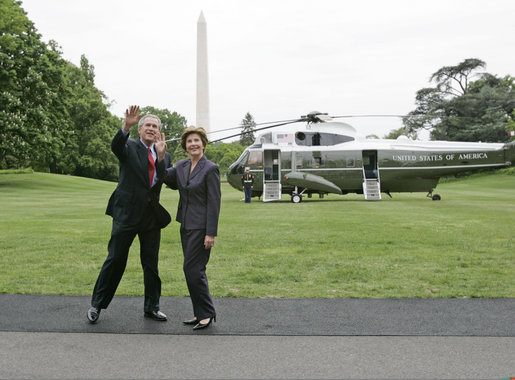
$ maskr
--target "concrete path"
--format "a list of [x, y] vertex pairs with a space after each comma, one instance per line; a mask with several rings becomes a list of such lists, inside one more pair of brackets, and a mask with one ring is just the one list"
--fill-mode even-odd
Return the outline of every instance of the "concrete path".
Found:
[[90, 297], [72, 296], [0, 295], [0, 379], [279, 379], [503, 379], [515, 377], [515, 299], [225, 299], [215, 299], [219, 320], [213, 327], [196, 333], [180, 323], [182, 319], [190, 317], [191, 306], [188, 298], [163, 298], [161, 308], [170, 317], [168, 322], [156, 322], [142, 318], [142, 297], [116, 297], [108, 310], [103, 310], [98, 324], [90, 326], [85, 317]]

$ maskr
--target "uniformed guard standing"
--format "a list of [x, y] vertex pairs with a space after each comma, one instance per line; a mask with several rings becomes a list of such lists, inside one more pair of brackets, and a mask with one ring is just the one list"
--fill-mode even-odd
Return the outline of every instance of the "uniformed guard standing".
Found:
[[246, 166], [244, 175], [241, 176], [243, 189], [244, 189], [245, 197], [245, 203], [251, 203], [251, 197], [254, 180], [254, 176], [250, 172], [250, 168]]

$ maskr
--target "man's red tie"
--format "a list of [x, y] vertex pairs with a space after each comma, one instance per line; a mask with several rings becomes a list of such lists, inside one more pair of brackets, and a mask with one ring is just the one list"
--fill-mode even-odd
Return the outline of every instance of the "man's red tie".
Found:
[[149, 170], [149, 173], [150, 187], [152, 187], [153, 180], [155, 169], [155, 162], [151, 152], [151, 150], [152, 149], [148, 148]]

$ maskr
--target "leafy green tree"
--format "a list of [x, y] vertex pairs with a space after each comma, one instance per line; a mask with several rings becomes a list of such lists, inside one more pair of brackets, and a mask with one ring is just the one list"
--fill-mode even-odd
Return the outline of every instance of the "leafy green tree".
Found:
[[250, 145], [255, 141], [254, 131], [256, 124], [252, 115], [248, 111], [245, 116], [240, 125], [242, 129], [242, 132], [240, 138], [240, 144], [245, 147]]
[[435, 81], [437, 85], [437, 89], [444, 94], [453, 97], [460, 96], [466, 94], [468, 90], [470, 77], [473, 72], [486, 67], [486, 63], [484, 61], [472, 58], [467, 59], [455, 66], [446, 66], [440, 69], [431, 76], [430, 81]]
[[58, 92], [62, 85], [61, 65], [59, 52], [43, 43], [33, 24], [27, 17], [18, 0], [1, 0], [0, 5], [0, 137], [0, 163], [1, 167], [40, 166], [49, 167], [54, 158], [62, 149], [67, 136], [66, 122], [61, 121], [65, 111], [58, 99]]
[[[65, 60], [56, 42], [43, 43], [34, 25], [28, 18], [19, 0], [0, 0], [0, 168], [32, 166], [36, 170], [48, 171], [104, 179], [115, 179], [118, 175], [118, 166], [109, 144], [115, 132], [121, 126], [122, 120], [109, 112], [109, 104], [106, 97], [94, 84], [94, 69], [85, 56], [81, 57], [80, 68]], [[154, 113], [161, 118], [167, 138], [179, 137], [187, 121], [175, 112], [147, 107], [141, 111]], [[172, 151], [179, 142], [171, 142]]]
[[417, 134], [416, 133], [410, 132], [405, 128], [407, 127], [402, 127], [393, 130], [384, 136], [385, 139], [396, 139], [400, 136], [405, 136], [412, 139], [416, 139], [417, 138]]
[[225, 143], [209, 144], [205, 152], [206, 158], [215, 163], [219, 166], [220, 172], [222, 175], [226, 175], [229, 167], [241, 154], [245, 148], [238, 142], [234, 142], [230, 143]]
[[[508, 122], [513, 119], [513, 110], [515, 106], [514, 78], [507, 76], [502, 79], [487, 73], [474, 73], [487, 65], [483, 61], [476, 59], [467, 59], [456, 66], [446, 66], [439, 70], [431, 76], [430, 80], [436, 82], [436, 87], [422, 89], [417, 92], [416, 99], [417, 108], [402, 120], [408, 134], [412, 134], [424, 128], [431, 130], [431, 138], [439, 140], [496, 142], [508, 140], [505, 129]], [[478, 77], [477, 81], [471, 81], [474, 74]]]
[[174, 165], [180, 160], [183, 159], [188, 158], [188, 155], [186, 151], [181, 148], [180, 141], [179, 142], [175, 149], [170, 149], [170, 147], [169, 145], [168, 152], [170, 153], [172, 157], [172, 161]]
[[112, 180], [117, 178], [118, 167], [116, 159], [111, 151], [109, 143], [117, 130], [122, 124], [121, 119], [111, 115], [105, 95], [94, 86], [94, 68], [83, 54], [81, 58], [80, 69], [67, 61], [64, 73], [66, 87], [63, 92], [63, 101], [66, 106], [68, 118], [71, 124], [72, 135], [68, 138], [64, 154], [57, 166], [60, 172], [81, 176]]

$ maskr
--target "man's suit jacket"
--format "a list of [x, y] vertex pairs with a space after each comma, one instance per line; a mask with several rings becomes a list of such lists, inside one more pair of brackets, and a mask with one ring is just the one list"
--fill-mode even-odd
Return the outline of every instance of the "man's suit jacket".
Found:
[[[118, 185], [109, 200], [108, 205], [106, 210], [106, 214], [112, 216], [116, 222], [126, 226], [134, 226], [141, 222], [144, 213], [149, 203], [152, 203], [156, 217], [166, 219], [166, 215], [163, 215], [163, 209], [166, 214], [166, 212], [159, 203], [159, 197], [162, 183], [159, 179], [163, 179], [166, 173], [166, 168], [171, 166], [171, 157], [167, 152], [164, 160], [159, 163], [157, 160], [155, 166], [158, 180], [152, 188], [150, 188], [148, 166], [149, 166], [148, 155], [148, 151], [139, 140], [130, 139], [128, 134], [124, 134], [120, 129], [113, 139], [111, 145], [112, 150], [119, 160], [120, 169]], [[161, 220], [160, 226], [165, 223]]]
[[208, 160], [203, 156], [199, 161], [191, 174], [190, 173], [191, 163], [190, 159], [180, 160], [175, 167], [167, 169], [167, 173], [164, 182], [173, 189], [178, 189], [180, 193], [180, 198], [176, 218], [183, 228], [190, 230], [197, 229], [206, 229], [206, 235], [217, 236], [217, 231], [221, 200], [220, 179], [219, 170], [216, 164]]

